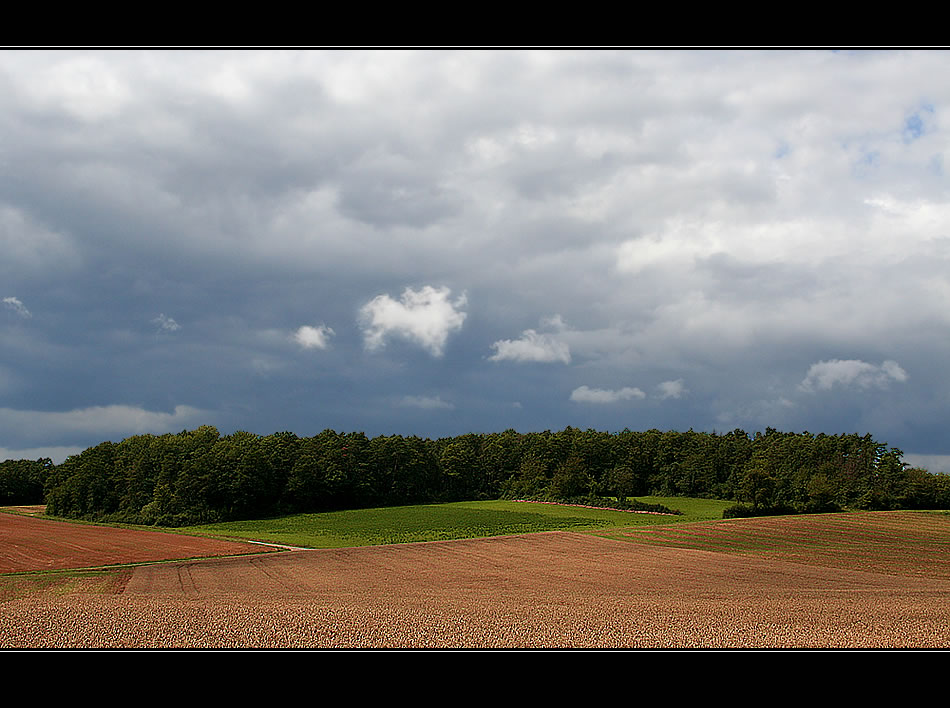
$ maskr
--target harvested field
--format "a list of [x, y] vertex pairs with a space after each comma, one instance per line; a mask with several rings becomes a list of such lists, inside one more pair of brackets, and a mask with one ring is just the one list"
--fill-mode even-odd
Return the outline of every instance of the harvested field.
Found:
[[615, 529], [604, 532], [604, 536], [638, 542], [783, 560], [825, 567], [864, 570], [892, 574], [950, 579], [950, 514], [937, 512], [891, 511], [867, 513], [841, 513], [725, 520], [678, 525]]
[[0, 573], [8, 573], [91, 567], [131, 563], [153, 562], [161, 560], [267, 552], [270, 548], [243, 542], [231, 542], [158, 532], [70, 523], [0, 512]]
[[2, 510], [24, 515], [35, 516], [40, 516], [46, 513], [46, 505], [15, 505], [13, 506], [8, 506], [2, 507]]
[[0, 603], [0, 647], [255, 647], [263, 648], [508, 647], [618, 648], [717, 647], [950, 647], [950, 580], [818, 567], [789, 561], [635, 543], [568, 532], [553, 533], [377, 547], [291, 552], [144, 566], [133, 568], [119, 594], [70, 593], [62, 596], [41, 593]]

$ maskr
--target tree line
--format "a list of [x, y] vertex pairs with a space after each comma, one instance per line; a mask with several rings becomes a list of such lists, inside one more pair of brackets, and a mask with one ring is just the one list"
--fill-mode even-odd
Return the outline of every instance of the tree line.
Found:
[[42, 502], [43, 498], [45, 481], [49, 471], [54, 466], [49, 458], [42, 458], [34, 461], [28, 460], [7, 460], [0, 463], [0, 506], [37, 504]]
[[49, 514], [83, 519], [173, 526], [351, 508], [501, 498], [572, 500], [612, 497], [622, 504], [628, 498], [646, 495], [707, 497], [737, 501], [735, 515], [789, 512], [818, 512], [845, 509], [950, 508], [950, 476], [930, 474], [901, 462], [902, 452], [868, 436], [777, 432], [773, 429], [751, 435], [740, 429], [727, 433], [635, 431], [612, 433], [568, 427], [560, 431], [520, 433], [513, 430], [435, 439], [326, 431], [308, 438], [285, 432], [263, 436], [242, 431], [223, 436], [211, 425], [176, 434], [131, 436], [117, 443], [104, 442], [66, 459], [62, 464], [9, 462], [0, 465], [0, 491], [9, 469], [40, 474]]

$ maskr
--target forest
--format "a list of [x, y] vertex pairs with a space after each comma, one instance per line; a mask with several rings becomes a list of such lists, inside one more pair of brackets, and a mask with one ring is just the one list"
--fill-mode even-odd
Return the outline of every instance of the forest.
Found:
[[478, 433], [435, 439], [396, 435], [371, 437], [359, 432], [343, 433], [327, 430], [308, 438], [284, 431], [264, 436], [242, 431], [223, 436], [211, 425], [176, 434], [131, 436], [117, 443], [103, 442], [54, 466], [49, 460], [0, 462], [0, 504], [45, 502], [50, 515], [91, 520], [170, 526], [274, 516], [291, 513], [497, 498], [600, 502], [623, 506], [631, 498], [644, 495], [705, 497], [737, 501], [730, 515], [821, 512], [848, 509], [950, 508], [950, 476], [933, 474], [902, 462], [902, 451], [874, 440], [871, 435], [786, 433], [771, 429], [751, 435], [740, 429], [725, 433], [624, 430], [612, 433], [568, 427], [561, 431]]

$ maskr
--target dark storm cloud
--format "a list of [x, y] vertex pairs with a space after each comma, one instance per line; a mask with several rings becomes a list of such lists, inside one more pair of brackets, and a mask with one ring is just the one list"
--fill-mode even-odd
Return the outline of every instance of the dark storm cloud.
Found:
[[0, 52], [0, 298], [0, 445], [6, 451], [75, 446], [138, 432], [163, 432], [206, 422], [230, 430], [317, 432], [324, 428], [430, 435], [514, 428], [786, 428], [873, 433], [908, 452], [950, 454], [934, 421], [946, 416], [950, 317], [950, 210], [939, 166], [945, 161], [946, 57], [939, 52], [289, 51]]

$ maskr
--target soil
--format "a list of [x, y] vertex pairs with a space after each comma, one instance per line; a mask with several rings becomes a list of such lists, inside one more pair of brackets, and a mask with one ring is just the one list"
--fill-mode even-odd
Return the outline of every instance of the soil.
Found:
[[261, 555], [136, 566], [112, 589], [33, 593], [0, 603], [0, 647], [201, 648], [942, 648], [950, 646], [950, 580], [811, 566], [806, 564], [699, 550], [654, 546], [578, 533], [556, 532], [497, 538], [316, 551], [288, 551]]
[[82, 568], [186, 558], [268, 552], [270, 548], [255, 544], [225, 541], [151, 531], [70, 523], [11, 513], [0, 513], [0, 574], [50, 570]]

